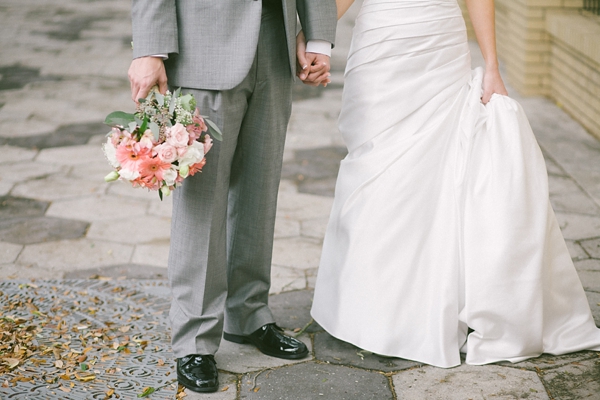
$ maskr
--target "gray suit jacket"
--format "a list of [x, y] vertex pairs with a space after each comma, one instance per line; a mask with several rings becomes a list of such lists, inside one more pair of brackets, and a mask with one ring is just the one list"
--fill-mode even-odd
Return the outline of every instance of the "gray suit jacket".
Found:
[[[260, 31], [262, 0], [133, 0], [132, 12], [133, 30], [133, 58], [158, 54], [169, 54], [169, 59], [165, 62], [170, 85], [191, 88], [214, 90], [228, 90], [239, 84], [246, 76], [254, 59]], [[335, 0], [281, 0], [283, 4], [284, 18], [288, 47], [291, 74], [295, 75], [296, 58], [295, 51], [296, 46], [295, 37], [297, 30], [297, 15], [308, 40], [319, 39], [334, 43], [337, 14]]]

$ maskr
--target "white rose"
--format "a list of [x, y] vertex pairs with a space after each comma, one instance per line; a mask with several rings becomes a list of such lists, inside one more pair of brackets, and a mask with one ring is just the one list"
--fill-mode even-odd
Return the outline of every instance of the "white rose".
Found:
[[108, 142], [103, 145], [103, 149], [106, 157], [111, 165], [115, 168], [119, 167], [120, 165], [116, 157], [116, 150], [112, 143], [110, 138], [109, 137], [107, 141]]
[[178, 173], [176, 169], [172, 168], [169, 169], [164, 171], [163, 172], [163, 178], [167, 186], [173, 186], [177, 177]]
[[204, 144], [199, 142], [195, 141], [191, 144], [193, 145], [188, 146], [187, 151], [183, 157], [179, 161], [179, 166], [189, 166], [197, 163], [201, 161], [204, 157]]
[[138, 178], [140, 175], [138, 171], [133, 171], [126, 169], [122, 169], [120, 170], [119, 171], [119, 175], [124, 179], [130, 181], [132, 181]]

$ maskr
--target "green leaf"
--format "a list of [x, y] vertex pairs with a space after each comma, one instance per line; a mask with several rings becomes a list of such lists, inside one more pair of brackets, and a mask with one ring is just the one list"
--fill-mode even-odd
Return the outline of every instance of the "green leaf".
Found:
[[105, 119], [104, 123], [110, 126], [115, 126], [125, 127], [132, 122], [136, 120], [134, 114], [127, 113], [120, 111], [116, 111], [109, 114]]
[[222, 141], [222, 133], [218, 127], [214, 122], [207, 118], [203, 116], [204, 119], [207, 124], [209, 131], [214, 139], [220, 141]]
[[128, 124], [128, 129], [130, 133], [133, 133], [137, 127], [137, 122], [133, 121]]
[[158, 190], [158, 194], [161, 201], [163, 200], [163, 194], [161, 190]]
[[89, 368], [87, 364], [85, 363], [81, 363], [80, 366], [81, 370], [84, 371], [88, 370]]
[[195, 101], [194, 97], [190, 94], [187, 94], [180, 97], [181, 106], [187, 111], [192, 112], [195, 105]]
[[164, 96], [157, 91], [158, 92], [154, 92], [154, 95], [156, 99], [159, 106], [164, 106]]
[[176, 103], [176, 97], [172, 95], [171, 100], [169, 107], [169, 114], [172, 115], [175, 109]]
[[179, 96], [181, 92], [181, 87], [177, 89], [176, 89], [174, 93], [173, 94], [172, 98], [174, 99], [178, 97], [179, 97]]
[[137, 395], [138, 398], [141, 398], [146, 397], [155, 392], [155, 388], [151, 387], [146, 387], [142, 393]]
[[142, 133], [143, 134], [147, 128], [148, 124], [148, 118], [144, 118], [144, 119], [141, 125], [140, 126], [140, 133]]
[[159, 137], [160, 129], [157, 123], [153, 122], [150, 122], [149, 127], [149, 128], [152, 132], [154, 136], [154, 138], [157, 142], [159, 139]]

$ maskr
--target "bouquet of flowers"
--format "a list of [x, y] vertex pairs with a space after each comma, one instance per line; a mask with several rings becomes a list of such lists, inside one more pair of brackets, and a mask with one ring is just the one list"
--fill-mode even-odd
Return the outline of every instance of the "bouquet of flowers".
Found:
[[157, 191], [161, 200], [173, 190], [187, 177], [201, 171], [206, 162], [205, 154], [209, 151], [212, 145], [212, 137], [216, 140], [222, 140], [222, 135], [218, 127], [206, 117], [201, 116], [194, 98], [191, 94], [182, 95], [179, 88], [173, 94], [168, 91], [163, 95], [154, 88], [145, 99], [141, 99], [135, 113], [131, 114], [119, 111], [113, 112], [106, 117], [105, 123], [113, 128], [107, 135], [107, 141], [103, 145], [104, 153], [114, 170], [105, 177], [105, 181], [110, 182], [118, 179], [129, 181], [135, 187], [141, 187]]

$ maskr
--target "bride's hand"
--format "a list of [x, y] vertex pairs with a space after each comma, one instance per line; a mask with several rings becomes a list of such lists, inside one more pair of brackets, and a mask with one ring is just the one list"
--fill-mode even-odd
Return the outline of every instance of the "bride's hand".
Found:
[[483, 94], [481, 100], [483, 104], [487, 104], [494, 93], [502, 95], [508, 95], [507, 91], [500, 75], [498, 68], [486, 68], [484, 75], [483, 82]]

